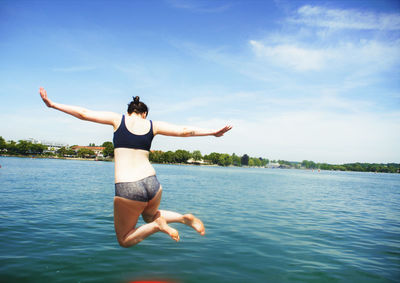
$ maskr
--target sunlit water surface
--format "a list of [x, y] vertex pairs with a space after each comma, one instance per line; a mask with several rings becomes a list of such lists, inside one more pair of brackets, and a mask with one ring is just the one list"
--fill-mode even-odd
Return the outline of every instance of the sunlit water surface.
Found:
[[163, 200], [160, 208], [186, 213], [191, 212], [201, 218], [206, 225], [206, 234], [203, 238], [193, 230], [180, 224], [171, 224], [180, 231], [181, 241], [176, 243], [163, 233], [156, 233], [133, 248], [121, 248], [116, 241], [113, 224], [113, 163], [85, 161], [9, 158], [0, 158], [0, 282], [127, 282], [137, 280], [166, 280], [177, 282], [400, 282], [400, 174], [385, 174], [290, 170], [154, 165], [163, 188]]

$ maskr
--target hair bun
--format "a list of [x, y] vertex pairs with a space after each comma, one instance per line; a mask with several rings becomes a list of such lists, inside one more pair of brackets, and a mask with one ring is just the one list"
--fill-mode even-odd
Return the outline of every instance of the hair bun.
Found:
[[146, 113], [146, 117], [148, 113], [148, 107], [141, 101], [139, 96], [132, 96], [133, 100], [128, 104], [128, 111], [127, 109], [128, 114], [136, 113], [139, 114]]

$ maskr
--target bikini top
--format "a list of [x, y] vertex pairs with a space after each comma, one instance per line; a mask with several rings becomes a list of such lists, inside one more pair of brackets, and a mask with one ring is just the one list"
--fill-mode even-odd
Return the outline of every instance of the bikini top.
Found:
[[130, 132], [127, 128], [125, 122], [125, 115], [123, 115], [121, 123], [118, 129], [114, 133], [113, 140], [114, 148], [125, 148], [140, 149], [149, 151], [151, 147], [152, 140], [154, 136], [153, 131], [153, 127], [151, 119], [150, 122], [150, 129], [148, 133], [141, 135], [137, 135]]

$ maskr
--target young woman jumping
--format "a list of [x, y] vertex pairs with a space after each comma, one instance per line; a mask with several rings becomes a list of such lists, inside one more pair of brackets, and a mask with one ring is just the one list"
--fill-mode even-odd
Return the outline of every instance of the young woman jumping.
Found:
[[[174, 222], [181, 223], [193, 228], [201, 235], [205, 235], [205, 228], [202, 221], [191, 214], [183, 215], [175, 212], [158, 209], [161, 201], [162, 188], [157, 179], [155, 170], [149, 161], [149, 155], [152, 139], [157, 135], [161, 135], [181, 137], [202, 136], [211, 136], [220, 137], [233, 127], [226, 126], [218, 130], [208, 130], [191, 127], [178, 126], [163, 122], [147, 120], [148, 108], [137, 96], [128, 106], [127, 114], [123, 115], [111, 112], [93, 111], [80, 107], [55, 103], [48, 98], [46, 91], [41, 87], [39, 91], [42, 99], [47, 106], [74, 116], [80, 119], [113, 126], [114, 132], [115, 184], [114, 211], [114, 223], [116, 235], [119, 243], [122, 247], [129, 247], [137, 244], [149, 236], [160, 231], [166, 233], [175, 241], [179, 241], [179, 232], [167, 224]], [[141, 214], [146, 224], [136, 227], [137, 221]]]

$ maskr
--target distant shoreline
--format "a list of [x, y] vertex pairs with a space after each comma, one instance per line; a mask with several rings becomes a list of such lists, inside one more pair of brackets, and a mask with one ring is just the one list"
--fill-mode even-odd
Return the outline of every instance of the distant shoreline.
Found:
[[[342, 170], [330, 170], [314, 168], [315, 169], [309, 168], [297, 168], [277, 167], [271, 168], [267, 167], [249, 166], [235, 166], [231, 165], [227, 166], [223, 166], [215, 164], [202, 164], [180, 163], [163, 163], [151, 162], [151, 164], [168, 165], [192, 166], [207, 167], [227, 167], [248, 168], [271, 169], [279, 169], [302, 170], [314, 171], [321, 172], [319, 171], [333, 172], [352, 172], [371, 173], [400, 174], [400, 172], [382, 172], [364, 171]], [[83, 158], [63, 157], [53, 156], [31, 155], [12, 155], [0, 154], [0, 157], [15, 157], [19, 158], [42, 159], [47, 159], [66, 160], [89, 161], [97, 161], [110, 162], [114, 162], [114, 159], [106, 158]]]
[[[236, 167], [253, 168], [305, 169], [329, 171], [377, 172], [388, 173], [400, 173], [400, 163], [377, 163], [357, 162], [341, 164], [332, 164], [316, 162], [309, 160], [297, 161], [275, 160], [259, 157], [252, 157], [246, 154], [239, 156], [234, 153], [230, 154], [213, 152], [203, 156], [199, 150], [190, 151], [179, 149], [174, 152], [170, 151], [164, 152], [160, 150], [151, 150], [149, 153], [149, 161], [154, 164], [180, 164], [196, 166], [215, 166], [228, 167], [232, 166]], [[0, 155], [28, 158], [40, 158], [89, 161], [101, 161], [112, 162], [114, 149], [112, 142], [104, 142], [102, 147], [97, 147], [93, 144], [86, 146], [73, 146], [69, 148], [63, 147], [60, 148], [31, 141], [21, 140], [17, 143], [13, 141], [6, 142], [0, 135]]]
[[[47, 159], [68, 160], [89, 161], [99, 161], [110, 162], [114, 162], [114, 159], [104, 158], [84, 158], [76, 157], [78, 158], [70, 157], [46, 156], [38, 155], [39, 156], [33, 155], [10, 155], [0, 154], [0, 157], [15, 157], [19, 158], [40, 159]], [[201, 164], [181, 163], [163, 163], [151, 162], [151, 164], [157, 164], [178, 165], [183, 165], [198, 166], [219, 167], [225, 167], [220, 165], [212, 164]], [[227, 167], [238, 167], [236, 166], [224, 166]], [[244, 167], [250, 167], [248, 166], [241, 166]]]
[[40, 159], [50, 159], [67, 160], [71, 160], [90, 161], [102, 161], [111, 162], [114, 160], [112, 159], [107, 159], [89, 158], [82, 158], [76, 157], [78, 158], [66, 157], [51, 156], [33, 155], [9, 155], [1, 154], [0, 157], [14, 157], [21, 158]]

